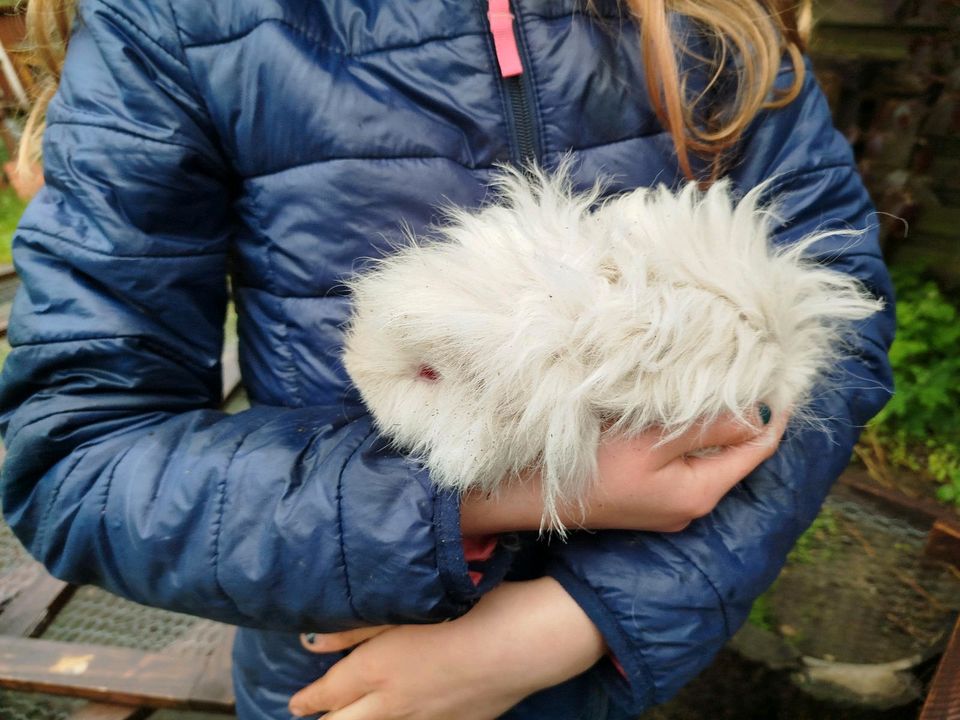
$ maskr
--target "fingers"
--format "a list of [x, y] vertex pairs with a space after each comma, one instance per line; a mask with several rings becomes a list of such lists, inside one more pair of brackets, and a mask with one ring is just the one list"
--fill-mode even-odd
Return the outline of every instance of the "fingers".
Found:
[[323, 716], [323, 720], [384, 720], [387, 716], [384, 712], [381, 699], [377, 694], [373, 693], [364, 696], [350, 705], [332, 713], [329, 713]]
[[[762, 433], [771, 418], [769, 408], [764, 405], [759, 407], [755, 415], [746, 422], [729, 416], [724, 417], [706, 425], [697, 424], [682, 435], [662, 445], [661, 449], [673, 457], [680, 454], [688, 454], [708, 448], [714, 448], [744, 443]], [[763, 421], [765, 415], [767, 422]]]
[[[648, 434], [645, 441], [650, 444], [648, 451], [658, 455], [657, 466], [662, 467], [672, 462], [679, 456], [693, 455], [700, 456], [716, 455], [724, 446], [738, 445], [760, 436], [770, 425], [772, 417], [770, 407], [762, 403], [757, 406], [756, 410], [745, 418], [737, 418], [732, 415], [725, 415], [708, 423], [699, 422], [679, 436], [663, 443], [652, 431]], [[790, 415], [785, 412], [778, 420], [783, 420]]]
[[300, 637], [301, 645], [307, 650], [314, 653], [330, 653], [348, 649], [382, 633], [394, 626], [385, 625], [366, 627], [342, 632], [321, 634], [317, 633], [302, 634]]
[[348, 705], [364, 695], [366, 688], [360, 688], [357, 684], [352, 685], [343, 678], [336, 678], [341, 673], [335, 673], [336, 664], [325, 675], [313, 683], [294, 694], [288, 704], [288, 708], [294, 716], [301, 717], [320, 712], [339, 709]]
[[692, 509], [695, 517], [700, 517], [709, 513], [725, 495], [753, 470], [775, 453], [786, 427], [788, 418], [784, 415], [771, 421], [763, 433], [748, 438], [743, 442], [722, 447], [716, 454], [702, 457], [688, 457], [684, 459], [687, 475], [684, 484], [694, 497]]

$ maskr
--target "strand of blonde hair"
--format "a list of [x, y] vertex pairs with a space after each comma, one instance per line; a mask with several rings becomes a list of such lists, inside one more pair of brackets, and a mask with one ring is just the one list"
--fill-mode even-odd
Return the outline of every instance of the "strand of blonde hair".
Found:
[[75, 0], [29, 0], [26, 9], [26, 42], [31, 54], [31, 63], [36, 79], [33, 92], [32, 104], [19, 145], [17, 167], [19, 172], [29, 172], [29, 166], [41, 160], [41, 145], [45, 124], [46, 111], [59, 85], [68, 41], [75, 14]]
[[[673, 140], [679, 166], [687, 178], [705, 180], [694, 171], [691, 156], [697, 155], [709, 161], [711, 172], [709, 180], [714, 180], [722, 172], [724, 152], [736, 144], [752, 120], [764, 109], [782, 107], [797, 97], [804, 82], [805, 70], [803, 57], [812, 22], [810, 0], [625, 0], [625, 4], [638, 23], [645, 68], [645, 84], [655, 112]], [[704, 32], [714, 49], [714, 57], [706, 58], [697, 55], [671, 30], [670, 13], [687, 17]], [[696, 117], [700, 103], [721, 80], [730, 76], [731, 65], [737, 68], [734, 79], [736, 90], [731, 100], [721, 106], [708, 118]], [[687, 79], [681, 71], [679, 59], [685, 53], [708, 65], [710, 77], [704, 89], [693, 97], [688, 92]], [[783, 56], [788, 56], [794, 71], [792, 83], [785, 91], [773, 92]]]

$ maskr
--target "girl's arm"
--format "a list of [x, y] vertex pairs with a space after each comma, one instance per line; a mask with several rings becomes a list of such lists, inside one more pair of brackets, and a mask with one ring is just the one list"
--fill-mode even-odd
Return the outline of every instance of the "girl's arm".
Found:
[[[724, 417], [706, 427], [698, 425], [668, 443], [662, 443], [660, 431], [653, 429], [631, 439], [610, 439], [601, 444], [597, 453], [597, 476], [582, 504], [572, 503], [559, 506], [558, 511], [566, 528], [625, 529], [678, 533], [695, 520], [711, 512], [717, 504], [739, 481], [776, 451], [788, 419], [784, 417], [762, 420], [759, 414], [750, 425]], [[496, 494], [472, 493], [464, 498], [461, 508], [461, 525], [465, 534], [493, 534], [511, 531], [541, 529], [543, 520], [543, 504], [538, 473], [530, 470], [522, 479]], [[706, 448], [723, 449], [703, 456], [698, 453]]]
[[821, 261], [856, 276], [888, 303], [887, 310], [865, 322], [847, 360], [809, 408], [825, 427], [789, 431], [778, 452], [723, 499], [716, 510], [681, 533], [668, 535], [609, 532], [575, 535], [568, 544], [554, 545], [548, 572], [574, 597], [600, 630], [623, 671], [605, 661], [597, 668], [617, 702], [632, 713], [666, 700], [708, 664], [723, 644], [743, 623], [755, 598], [774, 580], [794, 542], [814, 518], [831, 485], [846, 466], [861, 428], [888, 400], [893, 385], [887, 355], [893, 334], [892, 288], [877, 245], [874, 210], [854, 166], [850, 148], [832, 126], [828, 108], [809, 70], [802, 96], [783, 109], [765, 112], [756, 120], [745, 141], [740, 164], [732, 170], [732, 178], [744, 191], [771, 177], [776, 178], [770, 193], [779, 199], [778, 215], [784, 219], [776, 240], [787, 244], [813, 231], [836, 227], [867, 230], [861, 238], [837, 237], [824, 241], [816, 250]]
[[[489, 720], [534, 693], [573, 678], [590, 668], [606, 651], [604, 639], [592, 620], [563, 587], [550, 577], [527, 582], [500, 584], [463, 616], [451, 622], [428, 626], [376, 627], [323, 636], [311, 634], [303, 639], [304, 647], [316, 653], [334, 652], [368, 641], [335, 665], [324, 677], [297, 693], [289, 703], [296, 716], [334, 710], [329, 720], [443, 720], [447, 718]], [[720, 421], [706, 429], [696, 428], [672, 442], [659, 445], [659, 434], [652, 431], [631, 440], [606, 443], [598, 452], [599, 479], [583, 511], [565, 519], [571, 527], [578, 520], [590, 527], [631, 525], [677, 531], [711, 510], [726, 491], [775, 450], [787, 418], [777, 418], [761, 436], [733, 421]], [[512, 528], [539, 525], [542, 507], [534, 476], [495, 500], [477, 496], [463, 505], [463, 526], [497, 530], [501, 522]], [[724, 446], [724, 450], [706, 457], [685, 457], [685, 453], [706, 446]], [[528, 714], [547, 717], [555, 713], [545, 710]], [[410, 666], [410, 656], [419, 658], [415, 666]]]
[[[383, 448], [362, 409], [261, 407], [231, 417], [218, 411], [228, 251], [236, 223], [231, 210], [236, 179], [223, 156], [194, 85], [169, 3], [143, 0], [83, 0], [59, 93], [50, 108], [44, 148], [47, 186], [29, 208], [16, 235], [14, 257], [22, 282], [10, 324], [11, 351], [1, 376], [0, 422], [7, 448], [1, 501], [8, 521], [30, 551], [59, 578], [95, 584], [140, 602], [244, 625], [303, 630], [335, 630], [366, 624], [439, 620], [462, 613], [478, 596], [462, 556], [457, 498], [434, 491], [424, 470]], [[491, 584], [500, 578], [491, 565], [484, 574]]]
[[[406, 626], [391, 630], [359, 646], [314, 683], [294, 695], [288, 706], [297, 717], [330, 710], [327, 720], [493, 720], [537, 690], [561, 683], [588, 670], [605, 653], [603, 638], [575, 601], [550, 577], [522, 583], [504, 583], [483, 597], [471, 611], [453, 622], [423, 626]], [[549, 718], [558, 715], [556, 704], [530, 711], [527, 716]]]

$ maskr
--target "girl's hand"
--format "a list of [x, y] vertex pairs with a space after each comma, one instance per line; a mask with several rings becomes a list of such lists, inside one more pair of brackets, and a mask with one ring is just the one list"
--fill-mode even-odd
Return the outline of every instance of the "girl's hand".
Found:
[[290, 711], [297, 716], [326, 711], [325, 720], [493, 720], [534, 692], [560, 683], [589, 669], [605, 652], [604, 642], [598, 630], [567, 592], [552, 578], [543, 578], [526, 583], [504, 583], [483, 597], [474, 608], [459, 619], [435, 625], [395, 627], [381, 631], [332, 667], [322, 678], [294, 695], [290, 702]]
[[[696, 426], [680, 437], [660, 445], [661, 435], [654, 429], [632, 439], [615, 439], [602, 443], [598, 451], [598, 476], [585, 500], [583, 510], [573, 505], [561, 509], [561, 519], [568, 528], [643, 530], [670, 532], [682, 530], [692, 521], [709, 513], [729, 490], [775, 452], [789, 419], [785, 414], [764, 425], [759, 417], [753, 427], [731, 419], [719, 420], [707, 427]], [[493, 496], [474, 494], [465, 497], [461, 507], [461, 527], [465, 535], [540, 529], [542, 506], [537, 473], [530, 473], [519, 481], [511, 483]]]

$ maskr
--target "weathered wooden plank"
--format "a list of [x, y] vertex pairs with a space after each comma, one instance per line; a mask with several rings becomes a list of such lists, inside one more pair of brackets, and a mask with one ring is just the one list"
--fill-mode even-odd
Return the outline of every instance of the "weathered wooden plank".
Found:
[[8, 635], [24, 637], [33, 637], [41, 634], [46, 627], [66, 603], [75, 591], [74, 587], [49, 575], [43, 567], [37, 564], [37, 578], [33, 583], [14, 597], [0, 615], [0, 635]]
[[919, 523], [929, 526], [938, 520], [956, 524], [957, 518], [955, 513], [932, 499], [910, 497], [900, 492], [860, 480], [852, 472], [845, 472], [840, 479], [841, 484], [881, 504], [900, 516], [910, 518]]
[[223, 626], [220, 635], [220, 640], [214, 652], [207, 656], [203, 671], [198, 676], [192, 691], [193, 695], [203, 697], [217, 697], [230, 698], [230, 705], [232, 709], [234, 696], [231, 671], [232, 663], [232, 648], [236, 628], [231, 626]]
[[[217, 695], [232, 696], [232, 681], [230, 673], [230, 661], [233, 638], [236, 628], [211, 621], [201, 621], [200, 625], [217, 626], [216, 650], [205, 661], [204, 670], [199, 676], [191, 694], [203, 696]], [[69, 720], [141, 720], [153, 712], [154, 708], [113, 705], [91, 702], [70, 716]], [[175, 655], [186, 650], [190, 644], [185, 636], [178, 639], [162, 650], [160, 654], [170, 654]], [[191, 635], [204, 629], [198, 626], [191, 629]]]
[[960, 618], [958, 620], [930, 687], [920, 715], [919, 720], [960, 720]]
[[8, 300], [6, 299], [0, 300], [0, 318], [3, 322], [5, 328], [11, 312], [13, 303], [12, 298]]
[[154, 708], [147, 708], [105, 704], [101, 703], [87, 703], [70, 715], [68, 720], [144, 720], [154, 712]]
[[[939, 520], [934, 523], [928, 534], [924, 552], [925, 556], [952, 564], [956, 568], [960, 569], [960, 526]], [[960, 677], [957, 682], [960, 683]]]
[[191, 658], [162, 653], [153, 653], [121, 648], [10, 637], [0, 639], [0, 687], [17, 691], [38, 692], [76, 697], [112, 704], [220, 712], [232, 712], [234, 708], [232, 692], [212, 682], [203, 682], [211, 658]]
[[160, 654], [179, 655], [185, 652], [190, 645], [190, 635], [213, 629], [214, 635], [212, 639], [214, 650], [203, 659], [203, 669], [197, 676], [192, 694], [205, 697], [212, 696], [233, 697], [231, 670], [231, 659], [233, 639], [236, 631], [235, 627], [214, 622], [215, 621], [203, 620], [186, 634], [163, 649]]

